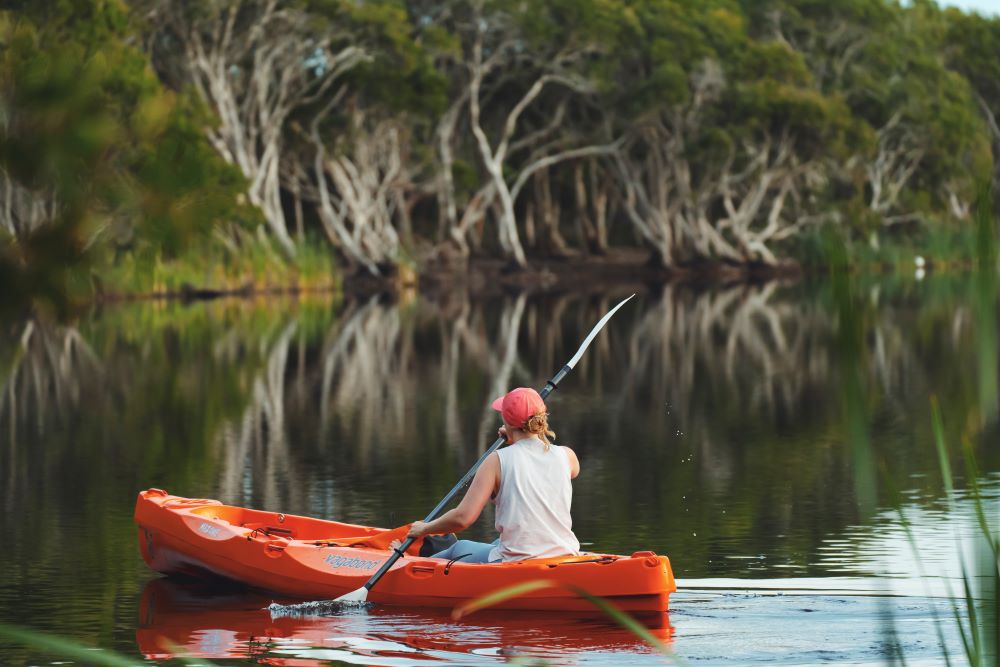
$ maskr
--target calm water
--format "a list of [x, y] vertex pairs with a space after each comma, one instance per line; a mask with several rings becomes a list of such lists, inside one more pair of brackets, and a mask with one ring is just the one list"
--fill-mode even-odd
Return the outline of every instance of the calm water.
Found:
[[[100, 308], [65, 326], [25, 321], [3, 323], [0, 333], [0, 514], [0, 621], [25, 624], [147, 660], [164, 660], [163, 639], [222, 664], [496, 664], [518, 654], [561, 664], [663, 663], [628, 634], [587, 620], [490, 616], [456, 622], [418, 610], [373, 609], [298, 619], [271, 619], [256, 597], [174, 584], [147, 570], [139, 558], [131, 516], [137, 491], [154, 486], [182, 495], [373, 525], [398, 525], [423, 516], [491, 441], [498, 423], [487, 402], [513, 385], [540, 385], [569, 358], [593, 323], [631, 288], [601, 293], [385, 301], [322, 298], [181, 304], [143, 303]], [[901, 649], [909, 661], [934, 663], [942, 654], [934, 616], [938, 614], [950, 652], [961, 653], [949, 602], [964, 563], [975, 569], [977, 520], [963, 480], [952, 499], [945, 497], [930, 425], [930, 395], [938, 396], [955, 471], [965, 472], [957, 443], [967, 437], [978, 457], [980, 481], [990, 499], [1000, 493], [997, 441], [997, 294], [995, 285], [971, 276], [911, 280], [644, 290], [618, 314], [549, 402], [558, 442], [575, 447], [584, 469], [574, 488], [574, 528], [587, 549], [625, 553], [647, 548], [670, 555], [680, 585], [664, 635], [678, 655], [694, 662], [880, 663]], [[55, 657], [0, 643], [3, 664], [53, 664]], [[490, 538], [492, 517], [484, 515], [469, 536]], [[918, 553], [908, 540], [900, 516], [910, 521]]]

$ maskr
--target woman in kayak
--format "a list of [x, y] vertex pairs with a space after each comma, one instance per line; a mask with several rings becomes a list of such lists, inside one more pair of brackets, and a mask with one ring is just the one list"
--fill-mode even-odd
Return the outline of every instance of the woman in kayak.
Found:
[[460, 560], [466, 563], [487, 563], [578, 554], [580, 545], [571, 528], [570, 510], [572, 493], [571, 480], [579, 474], [579, 461], [571, 448], [551, 445], [548, 439], [556, 436], [548, 427], [546, 407], [541, 397], [534, 389], [521, 387], [493, 401], [492, 408], [501, 413], [504, 424], [498, 432], [510, 445], [491, 454], [479, 468], [465, 496], [458, 506], [431, 522], [416, 521], [411, 526], [407, 537], [419, 538], [428, 535], [445, 534], [464, 530], [477, 520], [488, 501], [492, 499], [496, 506], [495, 526], [501, 537], [490, 544], [461, 539], [432, 557]]

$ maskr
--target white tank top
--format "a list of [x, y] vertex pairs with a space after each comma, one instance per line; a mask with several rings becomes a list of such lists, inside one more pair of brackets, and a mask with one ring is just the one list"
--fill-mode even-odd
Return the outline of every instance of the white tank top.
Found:
[[551, 445], [546, 452], [544, 443], [535, 437], [525, 439], [498, 451], [501, 469], [500, 484], [494, 502], [496, 506], [495, 526], [500, 535], [499, 545], [490, 552], [490, 561], [507, 561], [579, 554], [580, 544], [572, 531], [571, 506], [572, 492], [570, 464], [563, 447]]

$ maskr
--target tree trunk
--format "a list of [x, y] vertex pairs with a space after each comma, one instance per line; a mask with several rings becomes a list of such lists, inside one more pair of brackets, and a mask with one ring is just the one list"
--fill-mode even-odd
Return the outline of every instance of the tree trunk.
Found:
[[541, 221], [541, 233], [540, 238], [545, 246], [544, 249], [551, 257], [564, 258], [572, 254], [568, 245], [560, 233], [559, 226], [561, 215], [560, 207], [557, 201], [552, 197], [549, 170], [545, 169], [537, 173], [535, 177], [535, 189]]

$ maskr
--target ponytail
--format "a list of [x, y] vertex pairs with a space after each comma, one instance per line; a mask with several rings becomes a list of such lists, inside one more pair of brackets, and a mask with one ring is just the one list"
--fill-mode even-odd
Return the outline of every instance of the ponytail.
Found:
[[549, 427], [547, 420], [547, 413], [543, 412], [536, 414], [529, 418], [524, 427], [524, 430], [532, 435], [539, 437], [545, 445], [546, 452], [550, 445], [549, 438], [555, 439], [556, 435]]

